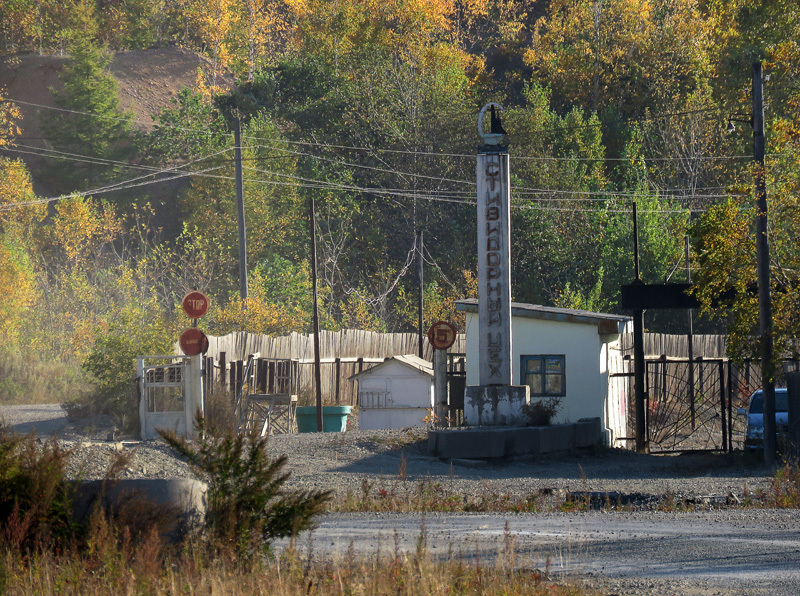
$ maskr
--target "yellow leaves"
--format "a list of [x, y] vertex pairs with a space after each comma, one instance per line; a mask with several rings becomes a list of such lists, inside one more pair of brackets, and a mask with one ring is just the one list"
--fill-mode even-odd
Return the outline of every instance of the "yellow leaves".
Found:
[[0, 228], [7, 231], [10, 226], [15, 226], [24, 233], [30, 232], [33, 225], [41, 221], [46, 215], [46, 206], [42, 204], [33, 204], [23, 207], [11, 207], [15, 205], [34, 201], [36, 198], [33, 192], [29, 173], [22, 162], [18, 160], [10, 160], [0, 157]]
[[0, 236], [0, 294], [2, 298], [0, 302], [0, 337], [5, 341], [11, 341], [16, 338], [20, 327], [23, 323], [26, 309], [34, 302], [36, 296], [35, 277], [32, 267], [24, 250]]
[[552, 81], [554, 90], [571, 103], [578, 102], [591, 110], [602, 110], [615, 103], [618, 108], [635, 110], [647, 95], [665, 93], [677, 84], [690, 89], [696, 77], [701, 79], [710, 49], [709, 34], [712, 24], [699, 10], [696, 0], [667, 1], [663, 0], [559, 0], [551, 3], [547, 16], [538, 22], [532, 40], [532, 50], [525, 54], [526, 63], [538, 71], [540, 77]]
[[17, 122], [22, 119], [22, 114], [17, 106], [4, 98], [0, 92], [0, 147], [12, 144], [15, 137], [21, 134], [21, 130]]
[[228, 333], [235, 330], [272, 335], [278, 335], [304, 329], [305, 324], [304, 313], [298, 310], [290, 310], [282, 305], [273, 303], [258, 295], [248, 297], [244, 302], [238, 298], [231, 300], [217, 312], [214, 321], [215, 328]]
[[294, 18], [301, 18], [307, 16], [310, 9], [308, 0], [283, 0], [283, 2], [290, 12]]
[[211, 103], [214, 96], [226, 93], [227, 90], [215, 83], [214, 73], [211, 73], [211, 81], [202, 68], [198, 68], [196, 72], [195, 85], [194, 90], [200, 94], [207, 103]]
[[95, 202], [92, 198], [75, 197], [61, 200], [56, 207], [57, 214], [54, 219], [51, 233], [53, 243], [63, 251], [70, 262], [74, 265], [78, 265], [96, 253], [105, 245], [113, 241], [121, 231], [122, 225], [113, 208], [109, 204]]

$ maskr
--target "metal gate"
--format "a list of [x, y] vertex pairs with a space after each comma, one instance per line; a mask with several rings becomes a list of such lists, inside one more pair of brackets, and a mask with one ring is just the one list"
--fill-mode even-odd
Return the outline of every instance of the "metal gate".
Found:
[[187, 428], [186, 402], [187, 380], [187, 359], [182, 357], [168, 356], [139, 356], [137, 360], [137, 372], [140, 395], [139, 409], [140, 421], [140, 433], [143, 440], [158, 437], [157, 428], [173, 429], [178, 435], [185, 435]]
[[[741, 366], [728, 359], [712, 359], [696, 358], [692, 363], [687, 359], [662, 357], [646, 360], [646, 430], [650, 452], [717, 451], [730, 451], [743, 445], [746, 418], [737, 414], [738, 409], [747, 407], [750, 394], [761, 385], [760, 362], [747, 359]], [[780, 370], [776, 383], [782, 386], [786, 372], [798, 369], [797, 360], [785, 360]]]

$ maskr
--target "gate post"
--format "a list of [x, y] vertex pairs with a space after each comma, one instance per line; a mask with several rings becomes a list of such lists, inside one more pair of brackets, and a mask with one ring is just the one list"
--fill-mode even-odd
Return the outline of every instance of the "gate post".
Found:
[[202, 375], [202, 356], [197, 355], [186, 357], [187, 376], [186, 395], [184, 402], [186, 422], [186, 436], [197, 439], [198, 435], [197, 429], [194, 424], [195, 414], [199, 411], [201, 415], [204, 415], [204, 407]]
[[721, 412], [722, 432], [722, 443], [723, 451], [728, 451], [728, 431], [725, 393], [725, 383], [724, 364], [721, 359], [718, 363], [719, 386], [720, 385], [719, 391]]
[[797, 456], [800, 445], [800, 372], [787, 373], [787, 399], [789, 423], [788, 436], [791, 451]]

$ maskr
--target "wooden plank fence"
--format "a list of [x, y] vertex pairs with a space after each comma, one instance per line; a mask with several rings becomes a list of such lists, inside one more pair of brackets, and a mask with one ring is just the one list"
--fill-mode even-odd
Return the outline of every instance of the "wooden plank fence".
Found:
[[[646, 357], [659, 357], [663, 355], [670, 357], [685, 358], [688, 353], [688, 335], [644, 333], [644, 349]], [[726, 338], [722, 335], [705, 335], [699, 334], [693, 336], [693, 352], [695, 357], [714, 358], [726, 358]], [[633, 356], [633, 333], [626, 333], [621, 336], [621, 349], [623, 354]]]
[[[280, 337], [236, 332], [222, 337], [208, 336], [209, 346], [205, 362], [205, 380], [207, 391], [215, 384], [234, 389], [242, 377], [248, 355], [259, 353], [254, 376], [258, 392], [287, 392], [286, 382], [291, 383], [291, 390], [298, 395], [300, 405], [313, 404], [313, 366], [314, 360], [313, 335], [295, 333]], [[349, 382], [349, 377], [396, 355], [418, 353], [418, 335], [410, 333], [391, 333], [387, 334], [358, 330], [344, 330], [336, 332], [322, 331], [320, 337], [322, 402], [329, 404], [356, 405], [355, 383]], [[449, 353], [462, 353], [466, 350], [464, 334], [459, 334]], [[424, 343], [423, 356], [432, 361], [433, 351], [427, 339]], [[288, 375], [284, 369], [288, 363], [292, 370]]]

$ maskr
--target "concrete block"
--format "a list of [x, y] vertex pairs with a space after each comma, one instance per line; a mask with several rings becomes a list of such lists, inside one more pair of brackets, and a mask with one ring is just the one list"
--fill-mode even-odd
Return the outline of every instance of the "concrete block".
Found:
[[591, 447], [603, 443], [603, 433], [600, 418], [596, 417], [594, 418], [586, 418], [578, 420], [575, 424], [574, 443], [574, 448], [582, 448]]
[[104, 481], [98, 480], [79, 483], [76, 487], [76, 492], [73, 504], [73, 514], [77, 520], [87, 519], [97, 505], [111, 514], [118, 513], [128, 506], [138, 510], [141, 506], [148, 508], [154, 513], [162, 512], [171, 517], [170, 527], [165, 529], [170, 538], [176, 539], [185, 531], [200, 524], [204, 521], [207, 505], [207, 485], [201, 481], [189, 479], [125, 479], [109, 482], [104, 487]]
[[514, 436], [514, 451], [508, 456], [531, 455], [539, 454], [540, 444], [540, 427], [521, 427], [523, 428], [513, 429], [509, 431]]
[[464, 459], [451, 459], [450, 463], [455, 466], [470, 468], [484, 468], [488, 465], [486, 460]]
[[522, 406], [530, 403], [530, 388], [526, 385], [521, 386], [503, 385], [481, 385], [477, 386], [467, 386], [465, 392], [465, 417], [471, 426], [517, 426], [526, 423], [526, 417], [522, 411]]
[[569, 451], [574, 448], [584, 448], [599, 444], [602, 439], [601, 427], [599, 418], [581, 419], [578, 423], [572, 423], [543, 427], [483, 427], [464, 430], [444, 430], [430, 431], [428, 437], [428, 454], [441, 459], [492, 459], [544, 454]]
[[429, 432], [429, 453], [442, 459], [478, 459], [499, 458], [504, 456], [504, 444], [501, 436], [487, 429], [478, 431], [474, 430], [434, 431]]
[[542, 454], [569, 451], [573, 446], [574, 424], [561, 424], [544, 427], [539, 427], [539, 453]]

